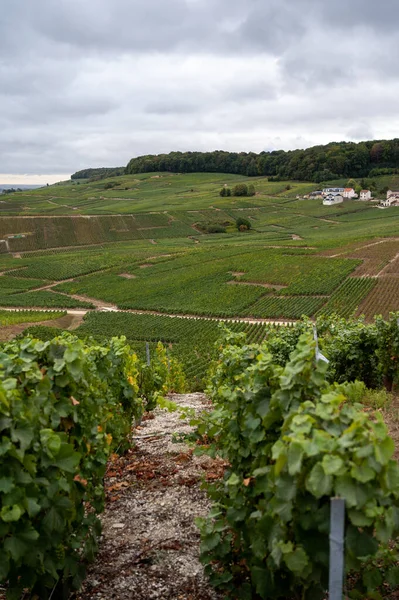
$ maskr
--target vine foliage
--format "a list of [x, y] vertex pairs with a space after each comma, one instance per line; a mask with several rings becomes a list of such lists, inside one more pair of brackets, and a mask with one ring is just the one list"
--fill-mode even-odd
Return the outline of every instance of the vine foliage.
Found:
[[[50, 596], [55, 587], [61, 589], [79, 588], [85, 573], [85, 562], [94, 558], [101, 526], [97, 515], [104, 509], [104, 494], [103, 479], [110, 452], [122, 452], [129, 447], [132, 420], [139, 420], [144, 410], [144, 393], [140, 386], [142, 366], [136, 355], [132, 353], [124, 338], [113, 338], [107, 347], [84, 342], [69, 334], [64, 334], [50, 341], [41, 341], [27, 337], [3, 346], [0, 352], [0, 582], [7, 582], [8, 599], [19, 599], [25, 588], [44, 600]], [[147, 394], [153, 393], [154, 386], [165, 392], [165, 379], [160, 371], [156, 384], [148, 385]]]
[[[303, 334], [286, 367], [276, 365], [266, 346], [245, 345], [243, 339], [230, 334], [229, 345], [222, 350], [211, 379], [210, 390], [215, 408], [202, 432], [208, 431], [214, 445], [230, 465], [223, 480], [208, 489], [214, 504], [207, 518], [198, 520], [202, 538], [201, 557], [212, 583], [233, 597], [245, 599], [293, 598], [314, 600], [325, 598], [328, 581], [330, 496], [340, 496], [346, 500], [346, 569], [359, 574], [358, 586], [365, 596], [381, 575], [366, 562], [379, 553], [379, 543], [386, 544], [399, 529], [399, 467], [392, 458], [394, 446], [380, 415], [372, 419], [357, 406], [347, 402], [347, 397], [354, 392], [355, 384], [331, 385], [326, 379], [327, 364], [315, 359], [315, 343], [310, 335]], [[394, 580], [396, 571], [386, 575]]]

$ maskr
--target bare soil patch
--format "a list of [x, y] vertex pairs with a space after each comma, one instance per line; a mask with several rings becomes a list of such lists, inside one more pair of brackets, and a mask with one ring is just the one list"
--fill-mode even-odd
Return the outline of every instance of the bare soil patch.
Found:
[[8, 326], [0, 327], [0, 341], [9, 341], [21, 333], [30, 326], [40, 326], [42, 325], [50, 327], [71, 330], [76, 329], [83, 321], [83, 315], [76, 315], [69, 314], [54, 320], [45, 320], [37, 322], [26, 322]]
[[[221, 460], [213, 460], [208, 457], [194, 457], [191, 448], [185, 443], [173, 443], [173, 433], [188, 434], [192, 428], [179, 418], [179, 413], [169, 413], [164, 410], [157, 409], [152, 418], [143, 421], [142, 426], [133, 433], [136, 447], [120, 458], [115, 456], [109, 463], [105, 482], [107, 497], [106, 510], [102, 516], [103, 532], [99, 555], [90, 569], [82, 591], [74, 596], [75, 600], [107, 599], [130, 600], [217, 600], [222, 598], [209, 585], [203, 574], [203, 569], [199, 561], [199, 534], [194, 522], [195, 517], [206, 515], [209, 508], [209, 501], [201, 486], [201, 480], [213, 480], [223, 476], [225, 465]], [[188, 394], [170, 397], [178, 404], [192, 408], [197, 412], [207, 410], [208, 402], [204, 394]]]
[[126, 273], [122, 273], [118, 275], [120, 276], [118, 277], [121, 277], [127, 279], [135, 279], [137, 276], [133, 274]]
[[[51, 287], [48, 292], [53, 292], [58, 294], [72, 298], [76, 300], [90, 303], [94, 305], [96, 309], [103, 308], [109, 308], [114, 310], [118, 310], [117, 309], [116, 305], [94, 298], [90, 298], [84, 295], [72, 294], [65, 293]], [[58, 284], [62, 282], [57, 282]]]
[[143, 269], [144, 268], [148, 268], [154, 266], [152, 263], [147, 263], [139, 265], [139, 268]]

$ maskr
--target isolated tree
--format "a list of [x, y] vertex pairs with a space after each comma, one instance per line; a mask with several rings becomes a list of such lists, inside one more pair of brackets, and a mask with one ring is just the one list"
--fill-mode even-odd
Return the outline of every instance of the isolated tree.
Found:
[[248, 186], [248, 196], [255, 196], [256, 193], [255, 188], [253, 184], [252, 184]]
[[246, 184], [241, 183], [235, 185], [232, 192], [233, 196], [238, 196], [236, 197], [243, 196], [248, 196], [248, 188]]
[[239, 231], [243, 231], [250, 230], [251, 228], [251, 224], [249, 220], [243, 217], [239, 217], [236, 221], [236, 227]]
[[356, 181], [353, 179], [349, 179], [347, 182], [346, 187], [349, 188], [355, 189], [357, 185]]

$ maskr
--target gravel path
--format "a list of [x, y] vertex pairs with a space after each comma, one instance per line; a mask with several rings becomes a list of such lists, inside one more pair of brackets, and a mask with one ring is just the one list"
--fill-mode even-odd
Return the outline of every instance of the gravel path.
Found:
[[[195, 517], [206, 515], [209, 505], [205, 492], [201, 490], [201, 483], [204, 479], [211, 480], [221, 477], [225, 466], [223, 462], [205, 457], [193, 457], [191, 448], [186, 443], [173, 443], [173, 433], [188, 434], [192, 429], [185, 420], [181, 420], [179, 414], [158, 409], [134, 433], [136, 447], [123, 458], [114, 457], [109, 466], [106, 479], [107, 505], [102, 517], [103, 531], [99, 554], [95, 563], [91, 566], [82, 591], [73, 597], [77, 600], [101, 599], [170, 600], [215, 600], [222, 598], [212, 590], [203, 575], [202, 567], [199, 561], [199, 534], [194, 522]], [[210, 403], [202, 393], [170, 396], [179, 405], [193, 408], [197, 412], [205, 410]]]

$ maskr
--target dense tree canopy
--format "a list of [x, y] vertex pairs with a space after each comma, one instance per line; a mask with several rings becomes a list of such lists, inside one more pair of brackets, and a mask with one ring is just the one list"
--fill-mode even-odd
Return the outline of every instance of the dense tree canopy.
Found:
[[369, 141], [357, 143], [347, 142], [331, 143], [324, 146], [317, 146], [303, 150], [262, 152], [258, 154], [242, 152], [238, 153], [221, 151], [205, 152], [172, 152], [168, 154], [142, 156], [131, 159], [126, 168], [127, 175], [146, 172], [165, 171], [185, 173], [194, 172], [212, 172], [229, 173], [250, 176], [267, 176], [283, 180], [293, 179], [318, 182], [345, 177], [353, 177], [357, 178], [378, 175], [380, 170], [394, 172], [399, 168], [399, 139], [385, 141]]
[[114, 167], [108, 168], [104, 167], [102, 168], [90, 168], [78, 171], [71, 176], [71, 180], [82, 179], [103, 179], [108, 177], [124, 175], [125, 173], [125, 167]]

